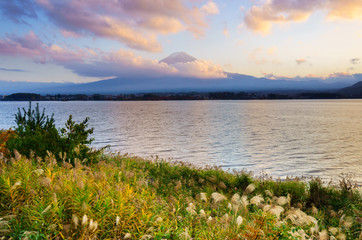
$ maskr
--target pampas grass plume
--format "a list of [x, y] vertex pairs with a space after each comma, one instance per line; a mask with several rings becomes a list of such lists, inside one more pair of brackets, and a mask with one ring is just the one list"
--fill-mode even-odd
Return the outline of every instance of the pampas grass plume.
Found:
[[130, 239], [132, 237], [130, 233], [126, 233], [123, 238], [124, 239]]
[[89, 228], [89, 230], [94, 232], [97, 228], [98, 226], [98, 225], [97, 221], [93, 221], [93, 219], [90, 219]]
[[221, 202], [227, 199], [224, 195], [217, 192], [213, 192], [215, 193], [211, 193], [213, 194], [211, 195], [213, 199], [216, 204]]
[[81, 222], [82, 226], [86, 226], [88, 223], [88, 219], [87, 215], [84, 215], [82, 218], [82, 224]]
[[264, 201], [263, 197], [260, 195], [258, 195], [254, 196], [252, 199], [251, 197], [250, 204], [254, 204], [258, 206], [259, 205]]
[[79, 218], [74, 214], [72, 214], [72, 220], [76, 228], [78, 227], [79, 223]]
[[249, 194], [253, 192], [255, 189], [255, 185], [253, 184], [249, 184], [246, 188], [244, 192], [245, 194]]
[[199, 213], [200, 217], [205, 218], [206, 218], [206, 214], [204, 210], [202, 208]]
[[208, 201], [207, 198], [206, 193], [202, 192], [201, 194], [200, 192], [200, 198], [202, 201], [207, 202]]
[[243, 220], [244, 219], [240, 216], [238, 216], [236, 220], [237, 225], [238, 227], [242, 224]]

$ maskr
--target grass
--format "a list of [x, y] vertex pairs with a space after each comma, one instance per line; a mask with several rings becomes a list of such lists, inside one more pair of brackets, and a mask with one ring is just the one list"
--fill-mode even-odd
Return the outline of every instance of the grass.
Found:
[[172, 163], [159, 159], [144, 159], [132, 156], [112, 154], [104, 155], [99, 162], [87, 163], [76, 160], [74, 166], [66, 161], [59, 165], [51, 153], [43, 159], [33, 157], [29, 159], [17, 153], [14, 158], [0, 157], [0, 238], [25, 239], [361, 239], [362, 199], [361, 195], [348, 180], [342, 179], [341, 186], [337, 187], [323, 184], [317, 179], [306, 181], [297, 178], [284, 181], [274, 180], [266, 176], [256, 178], [245, 172], [226, 172], [218, 168], [198, 168], [181, 162]]

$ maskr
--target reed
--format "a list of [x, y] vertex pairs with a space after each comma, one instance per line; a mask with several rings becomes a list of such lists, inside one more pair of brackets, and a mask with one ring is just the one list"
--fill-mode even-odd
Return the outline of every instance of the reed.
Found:
[[355, 189], [324, 185], [317, 179], [306, 181], [299, 179], [289, 179], [285, 181], [253, 177], [247, 172], [230, 173], [215, 167], [199, 168], [180, 162], [169, 162], [158, 158], [146, 159], [133, 156], [114, 154], [103, 155], [99, 162], [85, 164], [76, 159], [74, 165], [60, 164], [50, 152], [43, 160], [37, 157], [28, 158], [17, 153], [16, 157], [8, 158], [2, 156], [0, 160], [0, 238], [27, 239], [310, 239], [358, 239], [361, 235], [361, 194]]

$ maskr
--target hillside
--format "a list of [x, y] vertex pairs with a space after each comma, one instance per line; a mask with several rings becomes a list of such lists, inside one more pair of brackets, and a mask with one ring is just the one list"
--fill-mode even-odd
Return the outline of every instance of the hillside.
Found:
[[343, 88], [337, 91], [337, 93], [338, 93], [345, 96], [350, 97], [362, 97], [362, 81], [360, 81], [356, 83], [349, 87]]

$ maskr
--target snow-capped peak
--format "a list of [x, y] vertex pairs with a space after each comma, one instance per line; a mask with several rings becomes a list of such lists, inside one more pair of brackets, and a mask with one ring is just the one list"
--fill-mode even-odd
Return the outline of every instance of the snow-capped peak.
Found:
[[170, 65], [177, 63], [183, 63], [192, 62], [196, 60], [198, 60], [197, 59], [184, 52], [176, 52], [161, 60], [159, 61], [166, 63]]

